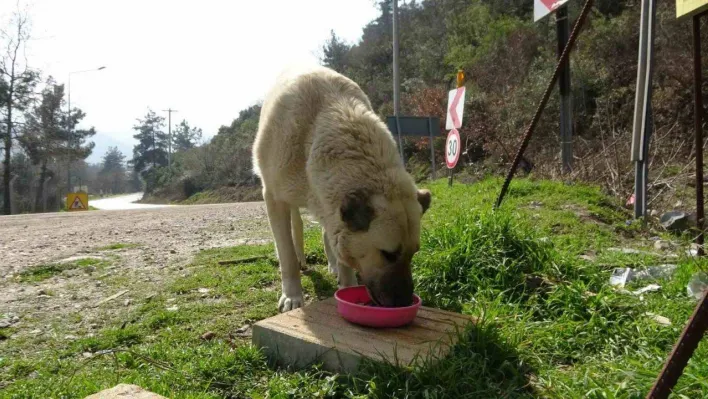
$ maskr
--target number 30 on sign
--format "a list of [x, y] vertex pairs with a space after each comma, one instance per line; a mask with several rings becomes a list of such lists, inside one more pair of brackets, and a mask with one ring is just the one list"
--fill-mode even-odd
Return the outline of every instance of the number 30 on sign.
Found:
[[460, 155], [460, 135], [456, 129], [452, 129], [449, 133], [447, 137], [445, 148], [445, 156], [447, 167], [452, 170], [456, 165], [459, 159]]

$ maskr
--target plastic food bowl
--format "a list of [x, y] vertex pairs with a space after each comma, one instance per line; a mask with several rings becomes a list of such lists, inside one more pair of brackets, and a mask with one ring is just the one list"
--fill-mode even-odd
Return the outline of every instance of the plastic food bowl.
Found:
[[393, 308], [363, 305], [372, 301], [365, 287], [361, 286], [348, 287], [340, 289], [335, 293], [338, 313], [345, 319], [356, 324], [372, 327], [398, 327], [406, 325], [410, 323], [414, 320], [421, 305], [422, 301], [417, 295], [413, 294], [413, 304], [409, 306]]

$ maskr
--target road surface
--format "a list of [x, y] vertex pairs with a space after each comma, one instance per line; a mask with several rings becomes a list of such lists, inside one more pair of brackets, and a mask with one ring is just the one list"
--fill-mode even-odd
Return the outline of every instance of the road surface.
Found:
[[152, 209], [170, 206], [171, 205], [164, 205], [142, 204], [134, 202], [141, 199], [144, 193], [135, 193], [131, 194], [107, 198], [90, 200], [90, 206], [100, 210], [120, 210], [143, 209]]
[[[169, 293], [165, 286], [171, 281], [190, 272], [189, 265], [195, 254], [205, 249], [248, 244], [268, 243], [271, 238], [264, 204], [260, 202], [185, 206], [147, 206], [130, 202], [137, 195], [105, 199], [89, 202], [105, 210], [0, 216], [0, 325], [12, 322], [13, 335], [18, 338], [60, 333], [74, 336], [86, 333], [144, 302], [149, 295]], [[23, 272], [48, 265], [51, 276], [40, 281], [29, 281]], [[82, 266], [75, 262], [82, 257], [101, 260], [96, 266]], [[120, 299], [98, 305], [103, 300], [122, 291], [127, 291]], [[76, 267], [53, 266], [69, 264]], [[0, 353], [4, 349], [0, 339]]]

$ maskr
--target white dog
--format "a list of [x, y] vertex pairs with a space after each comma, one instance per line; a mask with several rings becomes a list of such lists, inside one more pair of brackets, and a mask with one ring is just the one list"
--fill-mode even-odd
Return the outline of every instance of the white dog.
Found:
[[281, 312], [301, 307], [303, 303], [300, 269], [305, 263], [302, 220], [298, 209], [305, 206], [320, 222], [330, 270], [337, 274], [340, 287], [357, 285], [355, 270], [359, 274], [374, 301], [383, 306], [405, 306], [411, 303], [413, 290], [411, 259], [419, 249], [420, 219], [431, 203], [430, 191], [418, 190], [412, 178], [405, 170], [394, 140], [386, 126], [372, 110], [369, 99], [355, 82], [325, 67], [290, 70], [280, 75], [275, 86], [266, 97], [261, 112], [258, 132], [253, 147], [253, 165], [263, 184], [263, 194], [280, 264], [283, 290], [278, 306]]

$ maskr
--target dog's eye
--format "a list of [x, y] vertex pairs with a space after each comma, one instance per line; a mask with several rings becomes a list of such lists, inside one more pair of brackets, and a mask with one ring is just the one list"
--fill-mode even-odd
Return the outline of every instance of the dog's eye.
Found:
[[394, 263], [397, 259], [400, 253], [400, 249], [394, 252], [384, 251], [386, 250], [380, 250], [381, 253], [384, 258], [389, 262]]

